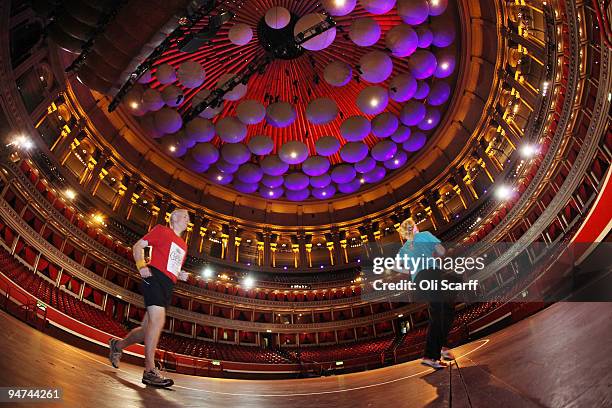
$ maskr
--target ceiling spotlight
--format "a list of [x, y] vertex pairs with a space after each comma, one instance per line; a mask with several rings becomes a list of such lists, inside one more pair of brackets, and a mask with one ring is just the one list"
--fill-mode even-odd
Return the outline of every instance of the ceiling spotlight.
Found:
[[271, 196], [275, 195], [274, 194], [274, 192], [273, 191], [269, 191], [268, 195]]
[[346, 0], [334, 0], [334, 5], [337, 7], [342, 7], [346, 4]]
[[322, 193], [322, 196], [326, 196], [327, 194], [324, 190]]
[[397, 159], [395, 159], [394, 162], [395, 165], [398, 165], [399, 164], [399, 160]]
[[371, 107], [377, 107], [379, 104], [379, 100], [375, 98], [371, 99], [370, 103]]
[[22, 135], [20, 135], [15, 138], [12, 143], [8, 144], [10, 145], [14, 145], [18, 147], [18, 148], [22, 148], [28, 150], [32, 148], [33, 147], [33, 143], [31, 139], [26, 136]]
[[211, 268], [210, 267], [206, 267], [203, 271], [202, 274], [204, 278], [209, 278], [213, 276], [213, 272]]
[[297, 153], [294, 151], [290, 153], [290, 157], [292, 158], [296, 158], [297, 157]]
[[103, 224], [104, 220], [104, 219], [103, 215], [99, 213], [94, 213], [96, 214], [92, 214], [92, 219], [95, 223], [99, 224]]
[[130, 108], [134, 109], [138, 109], [139, 107], [139, 103], [135, 101], [132, 101], [129, 106], [130, 106]]
[[65, 196], [70, 200], [74, 200], [75, 199], [77, 195], [75, 191], [71, 189], [67, 189], [65, 192]]
[[537, 152], [537, 147], [531, 144], [526, 144], [521, 147], [520, 151], [521, 157], [526, 158], [530, 158], [534, 156]]
[[430, 5], [434, 7], [438, 6], [439, 4], [439, 0], [430, 0]]
[[441, 68], [444, 70], [447, 70], [449, 68], [449, 64], [448, 62], [444, 62], [441, 64]]
[[173, 145], [169, 147], [170, 152], [174, 152], [176, 151], [176, 147]]
[[506, 200], [510, 198], [512, 194], [512, 191], [510, 187], [503, 185], [498, 187], [497, 187], [495, 191], [495, 195], [498, 199], [502, 200]]
[[361, 184], [364, 184], [365, 183], [365, 179], [363, 178], [361, 178], [360, 181]]
[[243, 280], [243, 285], [245, 288], [249, 288], [253, 287], [254, 283], [254, 279], [252, 277], [248, 276]]
[[428, 124], [432, 124], [433, 122], [433, 121], [430, 117], [427, 121]]
[[223, 176], [219, 175], [215, 178], [219, 181], [223, 180]]

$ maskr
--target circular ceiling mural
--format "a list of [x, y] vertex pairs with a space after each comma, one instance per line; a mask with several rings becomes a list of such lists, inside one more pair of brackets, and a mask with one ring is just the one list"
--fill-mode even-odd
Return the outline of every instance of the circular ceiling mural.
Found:
[[[168, 155], [183, 161], [186, 167], [215, 183], [269, 199], [301, 200], [312, 199], [326, 200], [341, 194], [352, 194], [402, 169], [410, 158], [417, 154], [437, 128], [454, 89], [457, 61], [457, 12], [444, 0], [409, 0], [385, 1], [327, 0], [320, 3], [308, 1], [257, 0], [245, 2], [231, 11], [236, 15], [221, 27], [215, 37], [192, 53], [181, 52], [175, 43], [140, 80], [124, 100], [124, 107], [140, 119], [143, 128]], [[232, 79], [267, 57], [267, 63], [260, 65], [251, 77], [233, 86], [215, 106], [207, 106], [195, 118], [189, 119], [189, 112], [218, 89], [231, 83]], [[204, 20], [190, 30], [199, 31], [207, 24]]]

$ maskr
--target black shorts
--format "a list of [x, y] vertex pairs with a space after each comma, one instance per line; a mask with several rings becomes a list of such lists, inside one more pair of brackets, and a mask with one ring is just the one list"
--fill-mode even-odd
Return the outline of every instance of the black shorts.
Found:
[[160, 306], [165, 308], [170, 304], [174, 283], [170, 278], [156, 268], [149, 266], [152, 276], [143, 279], [141, 283], [141, 289], [144, 299], [145, 307], [152, 306]]

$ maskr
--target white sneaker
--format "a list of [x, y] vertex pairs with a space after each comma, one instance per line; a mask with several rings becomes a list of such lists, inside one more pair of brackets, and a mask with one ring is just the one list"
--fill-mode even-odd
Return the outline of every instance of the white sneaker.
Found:
[[454, 355], [450, 349], [442, 349], [441, 352], [441, 356], [443, 359], [451, 361], [456, 359], [455, 355]]
[[442, 369], [448, 367], [448, 364], [445, 363], [439, 360], [435, 360], [428, 358], [423, 358], [421, 362], [422, 365], [425, 365], [435, 369]]

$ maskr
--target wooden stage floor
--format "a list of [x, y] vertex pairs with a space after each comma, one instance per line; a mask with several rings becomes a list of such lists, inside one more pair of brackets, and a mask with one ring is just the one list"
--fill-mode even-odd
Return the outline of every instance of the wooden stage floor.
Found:
[[196, 377], [168, 373], [177, 383], [171, 390], [160, 390], [141, 385], [142, 367], [124, 363], [117, 369], [111, 368], [105, 357], [79, 349], [44, 334], [4, 313], [0, 312], [0, 386], [59, 387], [63, 388], [63, 402], [54, 404], [30, 403], [11, 404], [16, 407], [28, 406], [111, 407], [289, 407], [378, 407], [387, 408], [410, 407], [449, 407], [506, 407], [612, 407], [612, 303], [558, 303], [500, 332], [455, 349], [460, 369], [434, 371], [422, 366], [416, 361], [367, 372], [321, 378], [294, 380], [237, 380]]

